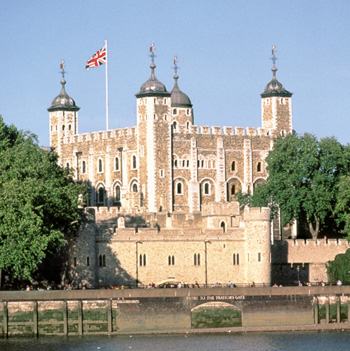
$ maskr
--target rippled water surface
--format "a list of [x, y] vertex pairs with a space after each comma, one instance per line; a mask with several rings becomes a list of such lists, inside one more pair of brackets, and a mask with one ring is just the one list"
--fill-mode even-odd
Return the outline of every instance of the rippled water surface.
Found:
[[72, 350], [77, 351], [161, 351], [167, 350], [172, 351], [262, 351], [350, 351], [350, 332], [335, 333], [292, 333], [288, 334], [276, 333], [229, 335], [201, 335], [179, 336], [130, 336], [108, 337], [88, 337], [80, 338], [76, 337], [66, 338], [46, 338], [32, 339], [20, 338], [0, 339], [0, 351], [68, 351]]

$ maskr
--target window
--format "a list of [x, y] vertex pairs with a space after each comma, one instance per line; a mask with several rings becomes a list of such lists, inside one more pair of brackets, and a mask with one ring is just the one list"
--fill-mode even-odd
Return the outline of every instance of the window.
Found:
[[160, 178], [164, 178], [164, 170], [162, 169], [160, 169], [159, 174], [160, 174]]
[[135, 169], [137, 168], [137, 164], [136, 157], [134, 154], [132, 157], [132, 168]]
[[103, 172], [103, 164], [102, 159], [99, 159], [98, 162], [98, 172], [101, 173]]
[[176, 184], [176, 194], [178, 195], [182, 195], [183, 193], [183, 185], [181, 181], [178, 181]]
[[189, 167], [189, 160], [187, 160], [187, 167]]
[[176, 158], [174, 161], [174, 167], [177, 167], [178, 163]]
[[233, 256], [233, 265], [239, 265], [239, 253], [234, 253]]
[[70, 169], [70, 164], [68, 161], [66, 164], [66, 170], [69, 171]]
[[62, 125], [62, 129], [64, 132], [65, 128], [65, 125]]
[[137, 191], [138, 193], [138, 187], [136, 183], [135, 182], [132, 186], [132, 192], [136, 193]]
[[86, 173], [86, 161], [82, 161], [82, 164], [81, 171], [83, 174]]
[[233, 173], [236, 169], [236, 162], [234, 161], [232, 161], [231, 166], [231, 170]]
[[261, 162], [258, 162], [257, 165], [257, 172], [261, 172], [262, 170], [262, 166]]
[[116, 203], [120, 202], [121, 196], [121, 189], [119, 185], [116, 185], [115, 188], [115, 202], [118, 202]]
[[222, 229], [225, 234], [226, 228], [226, 226], [224, 221], [222, 221], [220, 225], [220, 226]]
[[105, 192], [105, 190], [103, 186], [101, 186], [100, 188], [99, 186], [97, 193], [97, 197], [96, 201], [98, 205], [104, 204]]
[[230, 193], [231, 195], [235, 195], [236, 193], [236, 188], [235, 184], [232, 184], [230, 189]]
[[140, 254], [139, 257], [139, 266], [146, 266], [146, 254]]
[[188, 121], [186, 124], [187, 129], [189, 129], [190, 123]]
[[175, 122], [173, 122], [173, 128], [175, 131], [177, 127], [177, 123]]
[[114, 170], [117, 171], [119, 170], [119, 157], [116, 157], [114, 163]]
[[68, 129], [70, 132], [71, 128], [71, 124], [68, 125]]
[[106, 267], [106, 256], [103, 254], [104, 255], [100, 254], [99, 257], [99, 266], [102, 267]]
[[258, 262], [261, 262], [261, 254], [259, 251], [258, 256]]
[[73, 266], [76, 267], [77, 265], [77, 257], [74, 257], [73, 260]]
[[210, 195], [210, 184], [209, 182], [205, 182], [203, 185], [203, 191], [204, 195]]
[[174, 255], [169, 255], [168, 258], [168, 265], [170, 266], [174, 266], [175, 264], [175, 259]]
[[90, 266], [90, 259], [89, 255], [86, 259], [86, 265], [89, 266]]
[[194, 265], [196, 266], [200, 266], [200, 254], [198, 253], [196, 254], [194, 254]]
[[177, 109], [175, 107], [173, 110], [173, 114], [177, 114]]

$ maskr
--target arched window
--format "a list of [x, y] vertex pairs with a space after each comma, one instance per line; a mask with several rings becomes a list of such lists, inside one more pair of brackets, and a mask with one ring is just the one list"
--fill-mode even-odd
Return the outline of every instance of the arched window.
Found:
[[138, 192], [138, 187], [136, 183], [135, 182], [132, 186], [132, 192], [136, 192], [134, 193]]
[[261, 162], [258, 162], [257, 165], [257, 172], [261, 172], [262, 170], [262, 166]]
[[221, 229], [222, 227], [223, 232], [224, 234], [226, 230], [226, 226], [224, 221], [222, 221], [220, 225]]
[[97, 204], [102, 205], [104, 204], [105, 196], [105, 190], [103, 186], [102, 186], [98, 188], [97, 195]]
[[69, 171], [70, 169], [70, 164], [68, 161], [66, 164], [66, 170]]
[[209, 182], [205, 182], [203, 185], [203, 191], [204, 195], [210, 195], [210, 184]]
[[236, 162], [234, 161], [232, 161], [231, 166], [231, 170], [232, 172], [236, 170]]
[[86, 172], [86, 161], [82, 161], [82, 164], [81, 171], [84, 175]]
[[115, 202], [119, 203], [121, 198], [121, 189], [119, 185], [116, 185], [115, 188]]
[[102, 159], [99, 159], [98, 162], [98, 172], [101, 173], [103, 172], [103, 164]]
[[176, 194], [178, 195], [182, 195], [183, 193], [183, 185], [181, 181], [178, 181], [176, 184]]
[[177, 128], [177, 123], [175, 122], [173, 122], [173, 129], [176, 130]]
[[115, 158], [114, 167], [115, 171], [118, 171], [119, 169], [119, 157], [117, 157]]
[[137, 164], [136, 155], [133, 155], [132, 158], [132, 168], [135, 169], [137, 168]]
[[177, 113], [177, 109], [175, 107], [173, 110], [173, 114], [176, 114]]

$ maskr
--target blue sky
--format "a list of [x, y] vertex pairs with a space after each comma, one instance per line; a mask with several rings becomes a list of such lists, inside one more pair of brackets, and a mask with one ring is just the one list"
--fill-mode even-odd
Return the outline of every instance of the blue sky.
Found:
[[67, 90], [79, 107], [79, 132], [103, 130], [105, 126], [104, 95], [104, 67], [86, 71], [83, 64], [108, 38], [109, 50], [109, 68], [110, 128], [133, 126], [136, 124], [134, 95], [149, 76], [148, 46], [153, 41], [156, 45], [157, 77], [171, 90], [173, 84], [172, 58], [175, 53], [179, 60], [179, 85], [190, 97], [194, 106], [195, 123], [202, 125], [239, 126], [260, 127], [260, 94], [271, 77], [271, 45], [277, 44], [278, 78], [293, 95], [294, 128], [300, 133], [309, 132], [321, 137], [334, 136], [344, 143], [350, 143], [350, 1], [295, 1], [175, 0], [120, 1], [104, 0], [97, 1], [85, 0], [14, 0], [2, 2], [0, 10], [0, 44], [3, 60], [0, 70], [0, 112], [7, 123], [12, 123], [21, 129], [29, 130], [38, 135], [40, 145], [48, 146], [48, 115], [47, 108], [60, 89], [59, 61], [65, 59]]

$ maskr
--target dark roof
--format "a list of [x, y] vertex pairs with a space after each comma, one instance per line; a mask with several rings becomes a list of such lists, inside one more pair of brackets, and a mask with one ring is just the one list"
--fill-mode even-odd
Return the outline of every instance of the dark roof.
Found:
[[191, 100], [190, 99], [185, 93], [180, 90], [177, 82], [178, 78], [178, 77], [176, 74], [174, 77], [175, 81], [174, 86], [171, 92], [171, 106], [174, 107], [178, 107], [191, 108], [192, 106]]
[[280, 82], [274, 77], [273, 77], [271, 81], [267, 84], [262, 94], [261, 95], [262, 98], [277, 96], [278, 97], [291, 97], [292, 95], [292, 93], [286, 90]]
[[153, 96], [170, 96], [170, 94], [167, 90], [164, 84], [159, 81], [156, 77], [155, 74], [155, 70], [156, 66], [153, 62], [150, 66], [151, 70], [151, 75], [149, 79], [140, 87], [140, 91], [136, 94], [136, 97]]
[[56, 111], [77, 111], [80, 109], [76, 104], [73, 98], [70, 97], [67, 93], [65, 89], [66, 80], [62, 79], [61, 82], [62, 87], [60, 92], [59, 95], [54, 98], [52, 102], [50, 107], [48, 109], [49, 112]]

